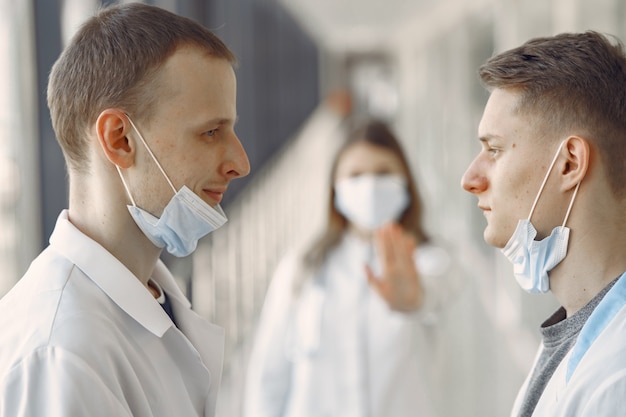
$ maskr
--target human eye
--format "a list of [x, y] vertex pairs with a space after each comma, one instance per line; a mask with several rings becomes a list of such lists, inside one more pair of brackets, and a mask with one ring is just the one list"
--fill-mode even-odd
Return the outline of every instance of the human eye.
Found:
[[487, 151], [492, 157], [496, 157], [500, 152], [500, 149], [492, 147], [488, 147], [487, 150]]
[[500, 153], [502, 149], [501, 147], [489, 140], [485, 140], [483, 141], [482, 142], [482, 151], [486, 154], [491, 158], [493, 158], [497, 157]]
[[384, 167], [375, 170], [372, 172], [373, 174], [381, 176], [392, 174], [392, 170], [386, 167]]
[[487, 155], [491, 158], [498, 157], [500, 153], [504, 148], [505, 143], [503, 141], [499, 136], [489, 135], [482, 135], [479, 139], [481, 146], [481, 153]]
[[211, 129], [204, 132], [205, 135], [210, 137], [214, 137], [216, 135], [219, 130], [220, 129], [214, 128], [216, 129]]

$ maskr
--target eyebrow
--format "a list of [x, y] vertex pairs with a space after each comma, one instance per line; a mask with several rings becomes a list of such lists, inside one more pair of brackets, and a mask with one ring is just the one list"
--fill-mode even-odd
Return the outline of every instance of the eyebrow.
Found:
[[479, 135], [478, 140], [482, 143], [488, 143], [495, 140], [502, 140], [504, 139], [500, 136], [491, 134], [488, 134], [480, 136]]
[[207, 123], [227, 124], [232, 123], [233, 125], [237, 123], [239, 119], [239, 116], [236, 116], [234, 119], [228, 118], [227, 117], [217, 118], [211, 120]]
[[236, 125], [239, 119], [239, 116], [237, 116], [233, 119], [226, 117], [219, 117], [203, 121], [203, 122], [199, 123], [199, 126], [202, 126], [203, 129], [205, 126], [214, 125], [227, 125], [231, 124], [234, 126]]

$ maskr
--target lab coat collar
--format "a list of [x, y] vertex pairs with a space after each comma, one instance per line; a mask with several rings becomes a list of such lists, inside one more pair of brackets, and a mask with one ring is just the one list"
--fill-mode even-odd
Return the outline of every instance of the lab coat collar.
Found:
[[568, 365], [566, 377], [566, 382], [568, 382], [580, 362], [591, 346], [608, 325], [612, 322], [614, 318], [626, 304], [626, 272], [624, 272], [610, 290], [606, 294], [592, 313], [587, 320], [577, 339], [576, 343], [571, 351], [571, 358], [567, 361]]
[[[50, 238], [51, 247], [67, 258], [79, 268], [114, 302], [123, 310], [144, 327], [160, 338], [173, 324], [169, 317], [150, 293], [141, 283], [139, 279], [108, 251], [96, 242], [77, 229], [69, 220], [68, 211], [64, 209], [59, 216], [54, 230]], [[181, 303], [188, 308], [189, 303], [178, 288], [173, 278], [163, 263], [159, 260], [155, 269], [154, 278], [164, 289]]]

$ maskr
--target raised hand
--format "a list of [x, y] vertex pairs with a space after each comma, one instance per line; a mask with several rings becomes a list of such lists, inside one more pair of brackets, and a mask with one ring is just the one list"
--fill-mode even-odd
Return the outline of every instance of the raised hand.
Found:
[[413, 254], [415, 247], [415, 240], [409, 235], [396, 223], [388, 223], [377, 230], [374, 235], [374, 242], [381, 266], [381, 276], [375, 276], [369, 265], [365, 267], [369, 282], [393, 310], [408, 312], [418, 309], [422, 304], [424, 294], [419, 275], [415, 265]]

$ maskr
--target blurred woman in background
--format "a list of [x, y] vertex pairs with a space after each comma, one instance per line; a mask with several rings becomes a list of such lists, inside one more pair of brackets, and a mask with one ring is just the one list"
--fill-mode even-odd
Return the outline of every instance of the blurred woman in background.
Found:
[[304, 251], [293, 251], [281, 261], [271, 282], [260, 319], [248, 368], [244, 406], [246, 417], [274, 416], [279, 417], [376, 417], [435, 416], [432, 389], [436, 370], [431, 356], [436, 348], [436, 315], [450, 300], [457, 285], [448, 274], [450, 262], [447, 252], [431, 243], [422, 225], [422, 204], [406, 158], [399, 143], [387, 125], [371, 119], [353, 131], [337, 155], [332, 167], [327, 227], [318, 240]]

